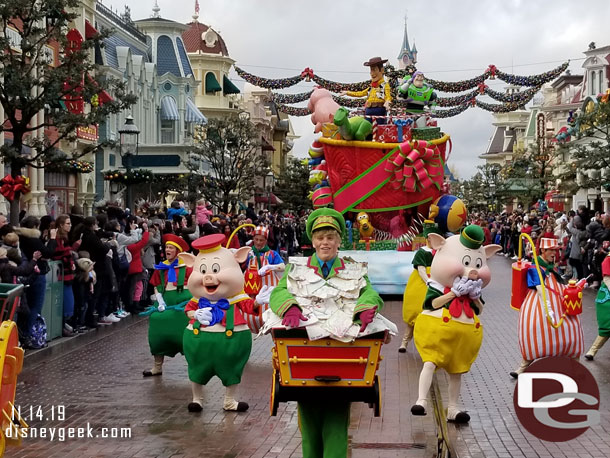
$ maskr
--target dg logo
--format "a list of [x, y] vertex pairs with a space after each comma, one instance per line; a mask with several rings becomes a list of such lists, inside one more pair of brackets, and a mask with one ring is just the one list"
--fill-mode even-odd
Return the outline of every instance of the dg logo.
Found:
[[575, 359], [564, 357], [549, 357], [533, 362], [518, 378], [514, 393], [514, 405], [518, 419], [526, 430], [540, 439], [552, 442], [561, 442], [573, 439], [581, 435], [590, 427], [600, 423], [599, 403], [599, 388], [591, 372]]

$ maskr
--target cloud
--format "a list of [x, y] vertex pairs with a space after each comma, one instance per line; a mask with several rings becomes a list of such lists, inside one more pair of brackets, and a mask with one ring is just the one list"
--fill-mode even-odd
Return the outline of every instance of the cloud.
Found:
[[[610, 43], [607, 22], [610, 15], [610, 1], [596, 0], [578, 3], [566, 0], [552, 2], [516, 0], [482, 2], [478, 0], [411, 0], [387, 0], [372, 8], [370, 0], [353, 0], [349, 2], [265, 0], [201, 0], [199, 21], [212, 26], [225, 40], [231, 57], [246, 70], [264, 77], [281, 78], [296, 75], [305, 67], [312, 67], [318, 75], [337, 81], [360, 81], [368, 78], [368, 72], [361, 64], [371, 56], [381, 55], [395, 64], [403, 40], [404, 14], [408, 14], [409, 40], [418, 47], [418, 68], [433, 78], [448, 81], [467, 79], [482, 73], [490, 63], [507, 72], [524, 75], [540, 73], [555, 67], [567, 59], [581, 59], [590, 41], [596, 41], [599, 46]], [[454, 150], [450, 160], [463, 178], [470, 176], [483, 161], [477, 157], [484, 152], [493, 130], [491, 114], [477, 108], [470, 108], [460, 116], [439, 121], [439, 125], [452, 136]], [[195, 0], [158, 0], [162, 17], [184, 23], [192, 21]], [[302, 136], [295, 144], [295, 154], [303, 157], [314, 136], [309, 117], [292, 119], [296, 134]], [[152, 13], [152, 2], [131, 2], [132, 19], [148, 18]], [[126, 0], [104, 0], [103, 4], [122, 11]], [[505, 83], [498, 80], [487, 82], [494, 90], [503, 90]], [[292, 91], [301, 92], [311, 89], [312, 83], [301, 83]], [[570, 67], [573, 73], [579, 73], [582, 60], [574, 60]]]

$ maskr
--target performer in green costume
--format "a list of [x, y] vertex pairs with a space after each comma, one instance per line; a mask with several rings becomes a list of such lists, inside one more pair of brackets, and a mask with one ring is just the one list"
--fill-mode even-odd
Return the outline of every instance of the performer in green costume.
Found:
[[179, 353], [183, 353], [183, 332], [188, 323], [188, 319], [184, 313], [184, 307], [192, 296], [185, 286], [192, 269], [186, 266], [178, 257], [179, 252], [188, 251], [189, 247], [185, 240], [173, 234], [165, 234], [162, 239], [165, 246], [166, 260], [155, 266], [155, 271], [150, 281], [155, 288], [155, 294], [157, 301], [144, 314], [149, 315], [148, 341], [151, 353], [154, 357], [154, 364], [152, 369], [143, 371], [143, 377], [158, 376], [162, 375], [162, 367], [165, 356], [172, 357]]
[[[338, 257], [338, 252], [341, 241], [341, 236], [345, 231], [345, 221], [340, 213], [331, 209], [324, 208], [314, 211], [308, 218], [306, 228], [307, 234], [311, 239], [316, 253], [308, 258], [307, 263], [289, 265], [283, 277], [271, 294], [270, 306], [274, 313], [283, 318], [282, 325], [292, 327], [298, 327], [301, 321], [308, 321], [297, 304], [295, 293], [288, 284], [288, 277], [291, 269], [312, 269], [318, 282], [320, 277], [326, 279], [340, 277], [345, 264], [353, 261]], [[348, 429], [350, 417], [350, 402], [322, 402], [314, 398], [307, 402], [298, 402], [299, 423], [302, 436], [302, 449], [304, 458], [346, 458], [348, 449]], [[366, 284], [361, 288], [354, 308], [353, 321], [361, 325], [360, 333], [373, 321], [376, 313], [383, 307], [383, 302], [379, 295], [371, 286], [365, 275]]]

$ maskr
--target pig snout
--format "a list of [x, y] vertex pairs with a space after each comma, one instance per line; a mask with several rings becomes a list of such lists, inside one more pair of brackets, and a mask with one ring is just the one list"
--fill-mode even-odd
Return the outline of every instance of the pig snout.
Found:
[[217, 275], [208, 274], [204, 274], [202, 280], [202, 282], [204, 286], [213, 285], [217, 285], [218, 283], [216, 276]]
[[471, 269], [468, 273], [467, 275], [468, 279], [473, 280], [477, 280], [479, 276], [479, 274], [477, 270], [473, 269]]

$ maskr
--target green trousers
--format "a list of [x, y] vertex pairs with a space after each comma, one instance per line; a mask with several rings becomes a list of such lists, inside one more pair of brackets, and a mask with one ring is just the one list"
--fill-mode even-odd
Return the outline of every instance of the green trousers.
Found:
[[299, 423], [302, 437], [302, 446], [303, 458], [346, 458], [348, 449], [348, 429], [350, 421], [350, 403], [346, 402], [336, 403], [323, 403], [314, 401], [305, 403], [299, 401], [298, 406]]

